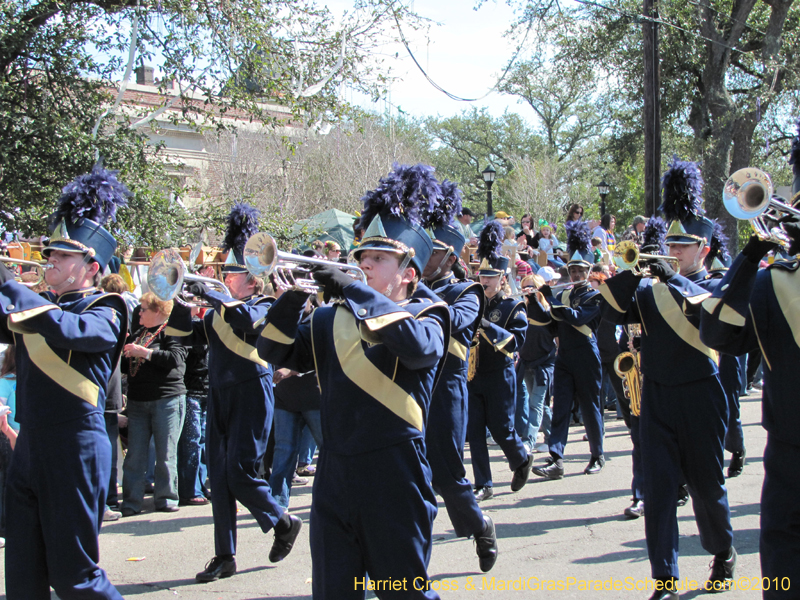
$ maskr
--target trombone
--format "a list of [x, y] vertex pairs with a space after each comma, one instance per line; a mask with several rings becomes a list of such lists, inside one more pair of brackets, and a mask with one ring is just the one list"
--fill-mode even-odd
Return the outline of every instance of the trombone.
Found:
[[754, 232], [762, 241], [770, 241], [787, 248], [792, 242], [780, 225], [772, 227], [768, 221], [778, 222], [782, 218], [781, 213], [800, 218], [800, 210], [773, 198], [773, 185], [768, 174], [758, 169], [752, 168], [745, 168], [734, 172], [726, 182], [723, 191], [723, 203], [727, 211], [735, 218], [749, 221]]
[[27, 287], [34, 288], [44, 282], [45, 276], [45, 271], [53, 267], [49, 263], [18, 259], [4, 256], [0, 256], [0, 262], [17, 265], [26, 266], [30, 266], [36, 269], [39, 275], [35, 281], [31, 282], [22, 281], [21, 277], [15, 277], [15, 280], [19, 283]]
[[656, 259], [662, 259], [673, 264], [676, 268], [679, 262], [676, 257], [661, 255], [645, 254], [641, 253], [635, 243], [630, 240], [626, 240], [617, 244], [614, 249], [614, 262], [617, 267], [623, 270], [629, 270], [635, 275], [645, 277], [651, 277], [648, 267], [645, 265], [640, 265], [641, 261]]
[[[169, 248], [160, 251], [154, 255], [149, 264], [147, 279], [148, 288], [154, 293], [156, 297], [163, 301], [173, 300], [182, 293], [185, 282], [201, 282], [230, 297], [230, 291], [222, 282], [216, 279], [197, 275], [188, 272], [185, 264], [179, 253], [175, 249]], [[208, 306], [206, 303], [198, 306]]]
[[360, 268], [354, 265], [335, 262], [327, 260], [300, 256], [278, 250], [276, 242], [272, 236], [264, 232], [259, 232], [250, 237], [246, 243], [243, 254], [245, 266], [254, 277], [265, 278], [273, 274], [277, 280], [279, 285], [311, 293], [317, 293], [323, 290], [313, 278], [305, 277], [295, 277], [293, 272], [308, 273], [309, 267], [315, 265], [334, 266], [346, 272], [355, 279], [366, 283], [366, 276]]

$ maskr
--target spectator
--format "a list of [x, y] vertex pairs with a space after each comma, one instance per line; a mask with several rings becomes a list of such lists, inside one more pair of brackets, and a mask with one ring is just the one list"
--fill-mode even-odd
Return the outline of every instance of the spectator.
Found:
[[19, 426], [15, 420], [16, 372], [14, 345], [9, 345], [4, 352], [0, 369], [0, 398], [10, 410], [8, 414], [0, 417], [0, 430], [3, 434], [0, 438], [0, 537], [0, 547], [5, 546], [5, 530], [6, 526], [5, 511], [5, 494], [7, 469], [10, 464]]
[[533, 229], [533, 217], [527, 213], [522, 216], [520, 223], [521, 223], [521, 233], [525, 235], [526, 239], [526, 245], [529, 246], [534, 247], [534, 240], [536, 235]]
[[538, 250], [547, 254], [548, 260], [548, 264], [555, 269], [558, 269], [564, 266], [563, 260], [556, 254], [555, 249], [559, 247], [559, 241], [552, 232], [552, 227], [548, 224], [542, 226], [540, 230], [540, 236], [538, 242]]
[[566, 221], [578, 221], [583, 219], [584, 211], [583, 207], [579, 204], [573, 203], [570, 207], [568, 211]]
[[592, 233], [592, 237], [600, 238], [601, 242], [601, 251], [610, 255], [613, 253], [616, 242], [613, 232], [615, 228], [616, 222], [615, 216], [607, 213], [601, 217], [600, 225], [596, 227]]
[[[205, 486], [207, 475], [207, 465], [205, 457], [205, 441], [208, 387], [208, 348], [206, 344], [197, 344], [188, 348], [184, 381], [186, 388], [186, 406], [184, 422], [178, 443], [177, 465], [178, 475], [178, 488], [179, 506], [201, 506], [209, 503], [209, 492]], [[192, 320], [202, 320], [201, 309], [192, 307]]]
[[122, 276], [118, 274], [111, 274], [102, 278], [100, 287], [103, 290], [110, 293], [114, 293], [122, 295], [128, 308], [131, 315], [138, 304], [138, 300], [130, 291], [127, 284]]
[[643, 233], [648, 221], [646, 217], [639, 215], [634, 217], [631, 227], [630, 225], [623, 233], [622, 239], [635, 241], [637, 245], [641, 245], [643, 240]]
[[174, 302], [160, 300], [150, 291], [142, 296], [140, 305], [134, 314], [131, 334], [123, 350], [122, 370], [128, 374], [128, 451], [123, 466], [123, 500], [122, 515], [127, 517], [141, 512], [145, 488], [145, 480], [150, 437], [154, 437], [156, 456], [154, 502], [156, 512], [177, 512], [178, 508], [177, 446], [183, 423], [186, 389], [184, 380], [187, 349], [164, 331]]
[[470, 226], [474, 217], [474, 212], [466, 207], [462, 207], [462, 210], [457, 219], [460, 225], [462, 233], [467, 241], [469, 245], [473, 246], [477, 244], [477, 237]]
[[326, 259], [334, 262], [338, 262], [341, 254], [341, 248], [337, 242], [330, 240], [325, 243], [324, 248], [324, 255]]

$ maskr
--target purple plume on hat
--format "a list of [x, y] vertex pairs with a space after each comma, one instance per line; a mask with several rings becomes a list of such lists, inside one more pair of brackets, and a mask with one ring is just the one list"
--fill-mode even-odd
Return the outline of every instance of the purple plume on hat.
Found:
[[569, 221], [565, 223], [567, 239], [566, 240], [568, 253], [571, 257], [576, 251], [582, 255], [586, 254], [589, 250], [591, 241], [591, 232], [588, 223], [584, 221]]
[[700, 216], [704, 214], [702, 207], [703, 197], [703, 178], [698, 164], [690, 161], [681, 161], [675, 154], [667, 172], [662, 176], [662, 203], [659, 209], [664, 215], [667, 222], [678, 220], [682, 222], [691, 215]]
[[657, 249], [653, 252], [666, 255], [667, 251], [665, 241], [668, 230], [666, 222], [660, 217], [654, 216], [649, 219], [646, 224], [642, 234], [642, 247], [653, 247]]
[[456, 183], [445, 179], [441, 184], [441, 194], [438, 202], [433, 203], [433, 205], [425, 204], [422, 210], [422, 227], [436, 229], [452, 224], [455, 216], [461, 213], [462, 207], [462, 195]]
[[793, 140], [790, 154], [789, 163], [793, 165], [793, 173], [795, 177], [800, 177], [800, 117], [797, 122], [797, 134]]
[[63, 219], [71, 223], [76, 222], [82, 218], [90, 219], [102, 226], [111, 221], [116, 221], [116, 213], [118, 208], [126, 205], [128, 197], [132, 195], [126, 186], [117, 180], [117, 172], [104, 169], [100, 160], [89, 173], [81, 175], [65, 186], [59, 199], [59, 204], [51, 219], [52, 228]]
[[432, 212], [441, 199], [442, 189], [434, 174], [434, 168], [421, 163], [414, 165], [402, 165], [395, 163], [392, 171], [380, 180], [377, 188], [366, 193], [362, 198], [364, 209], [357, 223], [356, 228], [366, 229], [377, 214], [390, 214], [396, 217], [405, 217], [411, 224], [419, 224], [421, 219], [421, 211]]
[[730, 257], [727, 247], [727, 245], [729, 238], [725, 233], [722, 225], [716, 218], [713, 222], [713, 232], [711, 240], [709, 244], [709, 252], [706, 258], [706, 263], [710, 265], [713, 261], [715, 257], [719, 257], [724, 262], [728, 261]]
[[243, 202], [238, 202], [232, 207], [227, 220], [227, 225], [225, 237], [223, 243], [223, 250], [242, 250], [250, 237], [258, 232], [258, 223], [259, 211], [253, 207]]
[[493, 263], [500, 255], [505, 231], [503, 226], [496, 220], [492, 220], [484, 226], [480, 233], [477, 251], [478, 256], [482, 259], [486, 259]]

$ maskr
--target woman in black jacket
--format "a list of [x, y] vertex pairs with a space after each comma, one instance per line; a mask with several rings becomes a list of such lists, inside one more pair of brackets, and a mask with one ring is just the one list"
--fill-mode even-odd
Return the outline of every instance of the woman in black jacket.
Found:
[[141, 512], [145, 486], [145, 478], [150, 437], [154, 438], [156, 455], [154, 503], [156, 512], [174, 512], [178, 510], [177, 444], [183, 424], [186, 388], [184, 382], [185, 365], [187, 350], [174, 338], [165, 334], [166, 322], [172, 309], [172, 301], [165, 302], [157, 299], [151, 291], [143, 295], [132, 319], [132, 332], [123, 350], [122, 371], [128, 375], [128, 451], [123, 466], [123, 516], [130, 516]]

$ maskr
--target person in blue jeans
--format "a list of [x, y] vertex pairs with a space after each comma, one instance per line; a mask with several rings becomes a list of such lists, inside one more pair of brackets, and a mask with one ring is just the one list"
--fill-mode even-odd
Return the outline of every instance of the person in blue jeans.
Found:
[[123, 495], [122, 516], [127, 517], [141, 512], [145, 488], [149, 443], [152, 435], [155, 444], [156, 456], [154, 502], [156, 512], [177, 512], [178, 508], [177, 446], [183, 424], [186, 390], [184, 379], [187, 350], [179, 341], [165, 332], [167, 321], [173, 307], [173, 301], [161, 301], [150, 291], [142, 296], [139, 309], [133, 313], [132, 332], [123, 350], [122, 371], [128, 375], [128, 450], [123, 466]]
[[275, 444], [271, 474], [269, 482], [278, 503], [284, 508], [288, 508], [292, 485], [292, 481], [298, 461], [298, 454], [301, 448], [303, 430], [307, 426], [316, 444], [321, 445], [323, 440], [320, 417], [320, 394], [314, 371], [302, 374], [286, 369], [278, 369], [272, 380], [276, 383], [275, 391], [275, 405], [274, 426]]
[[[187, 389], [185, 418], [178, 444], [178, 486], [179, 506], [199, 506], [208, 504], [210, 492], [206, 489], [207, 465], [205, 458], [205, 440], [208, 388], [208, 348], [206, 344], [199, 343], [188, 348], [184, 381]], [[193, 307], [193, 314], [200, 311]]]
[[[527, 391], [528, 415], [528, 428], [521, 433], [523, 440], [530, 447], [534, 449], [538, 433], [542, 427], [546, 407], [549, 413], [549, 392], [553, 377], [556, 351], [555, 339], [550, 328], [543, 326], [528, 317], [528, 327], [525, 340], [520, 352], [520, 368]], [[545, 284], [545, 280], [539, 275], [533, 275], [525, 278], [522, 283], [523, 291], [537, 290]], [[549, 420], [546, 433], [549, 433]]]

